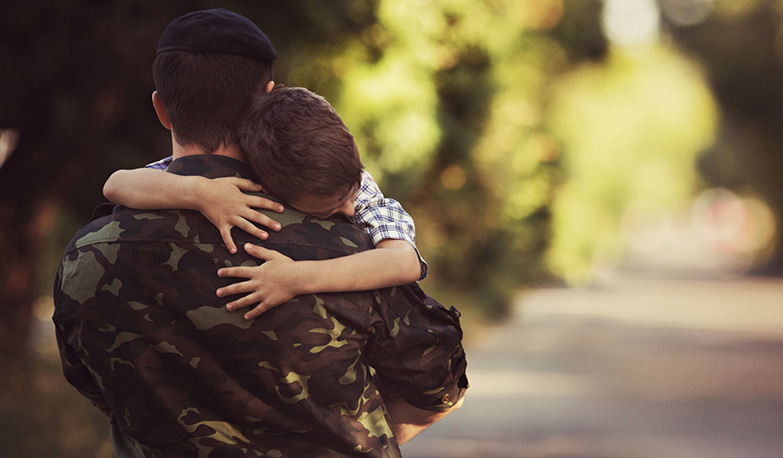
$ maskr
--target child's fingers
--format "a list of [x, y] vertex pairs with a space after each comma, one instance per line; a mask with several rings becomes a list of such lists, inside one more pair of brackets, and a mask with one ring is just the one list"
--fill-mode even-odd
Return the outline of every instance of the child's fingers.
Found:
[[278, 231], [282, 228], [281, 224], [263, 213], [253, 210], [249, 210], [245, 216], [245, 218], [263, 226], [267, 227], [273, 230]]
[[256, 208], [265, 209], [281, 213], [284, 209], [283, 205], [270, 199], [258, 196], [247, 196], [248, 207]]
[[268, 234], [250, 222], [245, 219], [238, 219], [236, 226], [248, 233], [262, 240], [266, 240], [268, 238]]
[[232, 311], [247, 307], [259, 303], [262, 299], [261, 295], [256, 291], [241, 298], [226, 304], [227, 311]]
[[[253, 278], [253, 269], [258, 267], [238, 266], [233, 267], [226, 267], [219, 269], [217, 273], [219, 277], [225, 277], [242, 278], [249, 279]], [[231, 285], [220, 289], [228, 288], [235, 285]]]
[[231, 226], [223, 226], [219, 228], [220, 235], [223, 241], [230, 253], [234, 254], [237, 252], [237, 248], [231, 236]]
[[241, 190], [245, 191], [254, 192], [259, 192], [263, 189], [261, 185], [256, 183], [249, 179], [237, 178], [236, 177], [231, 179], [231, 181], [235, 186]]
[[[219, 297], [224, 297], [243, 293], [247, 293], [255, 291], [254, 283], [250, 281], [245, 281], [236, 283], [220, 288], [216, 290], [216, 295]], [[219, 276], [224, 277], [244, 277], [241, 275], [232, 274], [230, 273], [221, 275], [219, 271]], [[238, 300], [233, 302], [240, 301]]]
[[249, 254], [255, 257], [266, 261], [270, 261], [279, 256], [284, 256], [276, 251], [272, 250], [256, 245], [247, 242], [244, 246], [245, 251]]

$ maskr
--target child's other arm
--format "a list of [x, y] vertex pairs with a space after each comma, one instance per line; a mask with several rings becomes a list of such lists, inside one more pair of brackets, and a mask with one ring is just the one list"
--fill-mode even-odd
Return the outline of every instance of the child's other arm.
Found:
[[427, 265], [416, 248], [416, 235], [414, 219], [407, 213], [399, 202], [393, 199], [385, 197], [369, 173], [365, 171], [362, 177], [362, 183], [355, 202], [355, 213], [352, 221], [366, 229], [376, 247], [389, 240], [400, 241], [407, 241], [414, 250], [420, 265], [418, 280], [423, 280], [427, 274]]
[[280, 224], [262, 213], [255, 210], [257, 208], [282, 212], [283, 205], [263, 197], [246, 194], [242, 191], [261, 192], [261, 186], [249, 180], [233, 177], [210, 179], [199, 176], [182, 176], [148, 168], [142, 169], [120, 170], [113, 173], [104, 185], [103, 193], [108, 200], [131, 208], [152, 210], [165, 209], [186, 209], [199, 211], [217, 227], [230, 253], [236, 253], [237, 249], [230, 234], [231, 228], [235, 226], [263, 240], [269, 235], [258, 227], [254, 223], [276, 230], [280, 230]]
[[315, 261], [294, 261], [278, 252], [247, 243], [244, 248], [250, 254], [265, 261], [262, 265], [251, 267], [232, 267], [220, 269], [217, 274], [222, 277], [239, 277], [247, 280], [217, 289], [217, 296], [222, 297], [236, 294], [251, 293], [227, 304], [228, 311], [259, 304], [244, 315], [246, 319], [252, 319], [267, 310], [300, 294], [357, 291], [362, 291], [406, 284], [417, 281], [422, 273], [418, 254], [410, 243], [402, 240], [387, 239], [380, 242], [376, 248], [344, 257]]

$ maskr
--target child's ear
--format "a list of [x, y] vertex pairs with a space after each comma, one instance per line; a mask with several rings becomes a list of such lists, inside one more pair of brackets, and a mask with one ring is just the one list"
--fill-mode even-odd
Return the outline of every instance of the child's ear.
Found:
[[266, 84], [265, 88], [265, 92], [268, 93], [272, 91], [275, 85], [274, 81], [271, 80]]
[[158, 95], [157, 91], [152, 92], [152, 98], [153, 106], [161, 124], [168, 130], [172, 130], [171, 124], [165, 107], [162, 101]]

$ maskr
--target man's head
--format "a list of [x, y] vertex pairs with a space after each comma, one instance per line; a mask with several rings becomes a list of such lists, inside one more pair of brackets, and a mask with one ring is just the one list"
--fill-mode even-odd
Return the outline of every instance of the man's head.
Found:
[[270, 92], [257, 95], [239, 131], [241, 146], [245, 156], [267, 192], [301, 211], [321, 217], [325, 217], [337, 212], [352, 216], [355, 197], [361, 181], [362, 165], [354, 138], [337, 113], [325, 99], [303, 88], [277, 87]]
[[[164, 31], [158, 44], [158, 54], [153, 65], [153, 77], [156, 89], [153, 99], [162, 122], [173, 130], [176, 141], [181, 145], [195, 144], [209, 154], [222, 145], [238, 144], [237, 131], [241, 119], [254, 94], [262, 92], [272, 80], [273, 61], [278, 56], [270, 40], [258, 27], [245, 17], [223, 9], [213, 9], [189, 13], [173, 20]], [[164, 111], [161, 116], [159, 103]]]

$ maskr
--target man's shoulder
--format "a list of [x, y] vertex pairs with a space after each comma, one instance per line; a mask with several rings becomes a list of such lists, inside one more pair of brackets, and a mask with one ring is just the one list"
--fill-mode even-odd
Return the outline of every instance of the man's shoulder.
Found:
[[94, 212], [94, 216], [98, 216], [79, 229], [69, 245], [71, 249], [99, 243], [111, 243], [129, 241], [177, 241], [220, 240], [216, 228], [214, 234], [210, 234], [208, 223], [198, 212], [183, 210], [160, 210], [152, 211], [136, 210], [121, 206], [114, 206], [110, 214], [100, 215], [102, 211], [100, 207]]
[[[223, 244], [222, 239], [218, 230], [199, 212], [188, 210], [136, 210], [116, 205], [109, 214], [95, 218], [80, 229], [72, 240], [67, 251], [86, 246], [102, 243], [125, 243], [164, 242], [194, 244]], [[275, 249], [294, 259], [325, 259], [347, 255], [373, 248], [372, 242], [362, 229], [340, 217], [323, 220], [287, 208], [283, 213], [265, 212], [269, 217], [281, 223], [282, 229], [278, 232], [271, 231], [268, 240], [261, 240], [237, 228], [232, 229], [232, 236], [236, 244], [252, 243]]]

